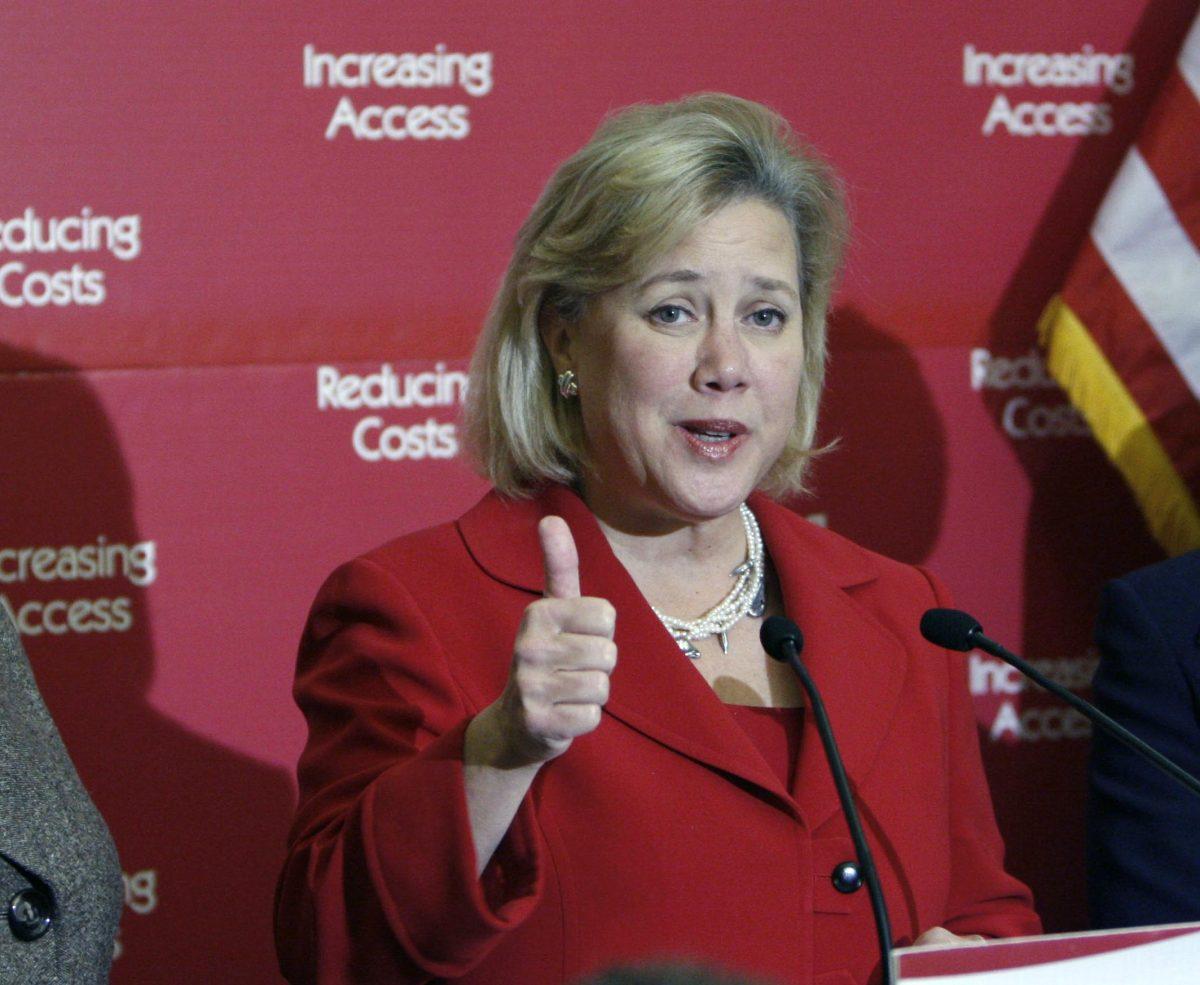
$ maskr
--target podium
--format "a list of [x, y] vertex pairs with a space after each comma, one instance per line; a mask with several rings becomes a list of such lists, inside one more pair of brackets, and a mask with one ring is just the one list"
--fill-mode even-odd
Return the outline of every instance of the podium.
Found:
[[905, 985], [1071, 985], [1076, 982], [1091, 985], [1197, 985], [1200, 981], [1200, 922], [1009, 939], [957, 946], [897, 949], [891, 954], [896, 982]]

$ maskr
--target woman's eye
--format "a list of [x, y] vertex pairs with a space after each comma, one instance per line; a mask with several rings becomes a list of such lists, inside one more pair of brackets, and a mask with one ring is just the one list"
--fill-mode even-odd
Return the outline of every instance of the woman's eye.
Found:
[[686, 313], [682, 307], [677, 305], [662, 305], [652, 310], [651, 315], [659, 324], [670, 325], [678, 324], [684, 320]]
[[756, 326], [764, 328], [777, 327], [783, 324], [786, 319], [785, 314], [777, 309], [771, 308], [762, 308], [751, 313], [750, 319]]

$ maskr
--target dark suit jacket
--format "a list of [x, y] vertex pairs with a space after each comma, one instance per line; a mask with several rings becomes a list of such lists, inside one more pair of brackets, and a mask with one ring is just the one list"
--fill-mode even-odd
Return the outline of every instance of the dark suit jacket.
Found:
[[15, 627], [0, 605], [0, 908], [0, 982], [40, 985], [106, 982], [123, 898], [121, 872], [115, 848], [104, 823], [81, 784], [38, 691]]
[[[837, 893], [830, 874], [854, 854], [819, 741], [807, 721], [796, 773], [786, 787], [661, 625], [612, 551], [589, 510], [572, 492], [556, 486], [535, 501], [512, 502], [490, 495], [457, 522], [402, 538], [336, 571], [319, 593], [301, 647], [295, 693], [311, 730], [300, 766], [301, 801], [277, 903], [277, 940], [284, 972], [295, 982], [417, 982], [443, 977], [473, 983], [559, 983], [611, 963], [655, 956], [690, 957], [791, 983], [865, 982], [878, 959], [867, 892]], [[931, 647], [916, 630], [923, 609], [946, 602], [926, 574], [869, 553], [759, 496], [752, 499], [790, 613], [806, 633], [805, 657], [823, 692], [882, 872], [896, 937], [907, 941], [938, 923], [960, 933], [1010, 935], [1039, 929], [1026, 889], [1007, 875], [982, 769], [962, 657]], [[551, 513], [567, 519], [580, 552], [582, 593], [610, 599], [617, 609], [618, 664], [600, 727], [542, 769], [482, 882], [476, 878], [460, 761], [464, 727], [504, 686], [519, 618], [544, 585], [536, 522]]]
[[[1096, 729], [1091, 759], [1087, 857], [1089, 902], [1094, 927], [1109, 927], [1200, 920], [1200, 799], [1125, 747]], [[1196, 776], [1200, 770], [1200, 550], [1132, 573], [1105, 586], [1097, 634], [1102, 656], [1094, 680], [1096, 704], [1146, 742]]]

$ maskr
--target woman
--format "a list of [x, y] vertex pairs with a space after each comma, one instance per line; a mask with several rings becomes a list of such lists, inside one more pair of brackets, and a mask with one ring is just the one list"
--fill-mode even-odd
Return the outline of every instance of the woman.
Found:
[[277, 937], [284, 972], [295, 982], [561, 982], [623, 960], [691, 959], [785, 982], [866, 981], [877, 962], [867, 893], [834, 878], [853, 854], [834, 788], [790, 671], [767, 658], [757, 640], [763, 616], [785, 612], [805, 629], [807, 663], [822, 686], [875, 848], [897, 939], [1036, 932], [1027, 890], [1004, 874], [960, 659], [929, 647], [916, 632], [921, 611], [947, 600], [928, 575], [871, 554], [802, 520], [763, 495], [799, 491], [812, 444], [823, 370], [825, 318], [841, 225], [835, 182], [766, 108], [715, 94], [618, 113], [555, 175], [523, 229], [474, 361], [468, 425], [494, 491], [458, 521], [397, 540], [336, 571], [319, 593], [302, 644], [295, 692], [311, 732], [299, 769], [302, 799], [278, 896]]

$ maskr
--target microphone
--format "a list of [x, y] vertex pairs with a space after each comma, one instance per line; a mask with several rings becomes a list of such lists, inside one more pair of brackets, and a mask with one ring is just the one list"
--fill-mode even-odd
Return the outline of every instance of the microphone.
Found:
[[890, 958], [891, 948], [890, 923], [876, 867], [860, 821], [843, 764], [823, 702], [815, 683], [799, 657], [803, 644], [803, 634], [795, 623], [783, 617], [773, 616], [766, 619], [760, 628], [760, 643], [771, 658], [790, 665], [799, 678], [808, 696], [820, 736], [868, 891], [874, 916], [881, 955], [882, 985], [894, 985], [895, 980]]
[[1043, 688], [1069, 704], [1108, 734], [1136, 752], [1195, 794], [1200, 795], [1200, 781], [1093, 705], [1043, 674], [1022, 658], [985, 635], [979, 622], [967, 613], [955, 609], [936, 608], [926, 611], [920, 620], [920, 632], [927, 641], [944, 648], [965, 652], [978, 648], [1008, 663]]
[[976, 647], [975, 637], [982, 635], [982, 628], [978, 621], [967, 613], [959, 610], [943, 608], [935, 608], [924, 612], [920, 622], [920, 632], [926, 640], [944, 648], [963, 652], [967, 652]]
[[[804, 644], [803, 634], [797, 625], [786, 617], [772, 616], [765, 620], [760, 629], [760, 643], [769, 656], [780, 662], [789, 663], [794, 655], [797, 660]], [[790, 647], [790, 651], [786, 651], [784, 647]]]

